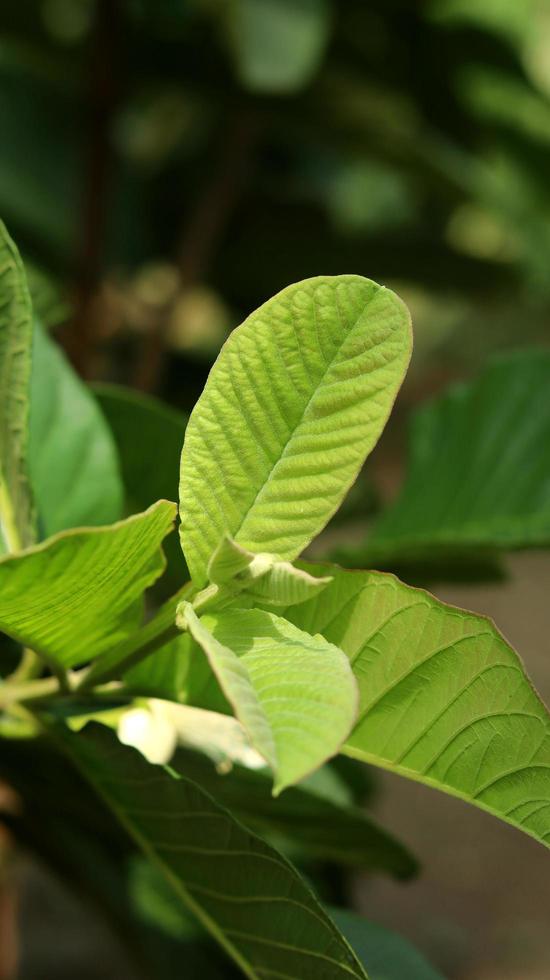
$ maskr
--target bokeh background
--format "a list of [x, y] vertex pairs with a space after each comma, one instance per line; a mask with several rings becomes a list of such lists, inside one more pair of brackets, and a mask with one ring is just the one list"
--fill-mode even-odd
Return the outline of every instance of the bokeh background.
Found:
[[[373, 484], [383, 498], [394, 496], [400, 477], [405, 426], [411, 407], [455, 378], [471, 376], [495, 350], [550, 343], [550, 0], [55, 0], [24, 0], [3, 5], [0, 21], [0, 210], [27, 263], [36, 308], [85, 379], [123, 382], [189, 411], [226, 334], [250, 311], [286, 284], [315, 274], [360, 273], [397, 289], [412, 309], [416, 354], [392, 423], [352, 501], [363, 521]], [[550, 977], [548, 862], [533, 842], [452, 800], [387, 777], [378, 792], [378, 813], [421, 855], [425, 877], [407, 887], [358, 877], [350, 886], [357, 906], [375, 920], [404, 932], [453, 980], [539, 980]], [[514, 558], [507, 584], [434, 588], [445, 598], [492, 615], [525, 657], [543, 696], [550, 697], [548, 642], [549, 557], [544, 553]], [[57, 929], [37, 929], [46, 902], [54, 920], [66, 921], [68, 902], [40, 879], [23, 899], [23, 910], [37, 948], [28, 952], [28, 978], [53, 977], [35, 964], [46, 962]], [[82, 952], [90, 928], [77, 913], [66, 940]], [[123, 976], [113, 951], [90, 977]]]

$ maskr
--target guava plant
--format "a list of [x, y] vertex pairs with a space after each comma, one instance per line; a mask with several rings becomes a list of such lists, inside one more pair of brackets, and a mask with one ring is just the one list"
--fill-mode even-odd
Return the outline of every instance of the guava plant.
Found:
[[[228, 337], [188, 422], [181, 459], [178, 532], [190, 579], [158, 608], [149, 597], [165, 566], [161, 545], [176, 523], [177, 505], [162, 498], [142, 512], [102, 525], [121, 505], [112, 453], [96, 403], [70, 372], [53, 343], [33, 321], [23, 270], [14, 245], [3, 230], [0, 263], [0, 516], [3, 556], [0, 562], [0, 629], [23, 650], [19, 660], [12, 643], [3, 654], [1, 772], [23, 797], [26, 838], [48, 857], [92, 881], [79, 862], [79, 839], [113, 834], [112, 866], [136, 850], [146, 857], [176, 906], [192, 914], [246, 977], [324, 979], [368, 976], [370, 933], [353, 951], [337, 922], [272, 840], [285, 835], [315, 852], [403, 876], [415, 869], [410, 854], [356, 807], [326, 799], [307, 778], [339, 753], [435, 787], [480, 807], [548, 845], [550, 838], [550, 718], [514, 651], [488, 619], [445, 604], [388, 574], [301, 561], [299, 556], [334, 514], [382, 432], [409, 363], [412, 334], [408, 312], [395, 293], [357, 275], [319, 277], [289, 286], [254, 312]], [[177, 752], [168, 768], [150, 765], [137, 751], [121, 744], [110, 725], [83, 720], [141, 697], [161, 698], [223, 715], [234, 714], [267, 769], [219, 777], [199, 758]], [[427, 475], [426, 496], [434, 495], [436, 471]], [[273, 799], [266, 792], [266, 771], [272, 773]], [[154, 463], [141, 458], [145, 481]]]

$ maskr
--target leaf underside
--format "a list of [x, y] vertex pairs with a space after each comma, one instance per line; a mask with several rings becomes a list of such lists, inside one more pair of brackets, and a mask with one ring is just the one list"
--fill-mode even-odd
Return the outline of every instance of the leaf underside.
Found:
[[416, 413], [412, 429], [407, 474], [398, 501], [383, 514], [364, 546], [344, 552], [346, 563], [360, 564], [411, 560], [473, 552], [479, 548], [506, 549], [550, 544], [550, 376], [550, 350], [529, 350], [498, 356], [474, 381], [455, 387]]
[[550, 714], [533, 689], [517, 655], [489, 619], [444, 604], [422, 590], [406, 586], [391, 575], [377, 572], [350, 572], [327, 565], [304, 566], [313, 574], [331, 573], [335, 578], [319, 598], [290, 608], [284, 613], [303, 630], [320, 631], [348, 655], [360, 689], [360, 705], [357, 723], [344, 748], [345, 753], [451, 793], [494, 814], [550, 847]]
[[[260, 707], [271, 731], [274, 745], [275, 792], [301, 779], [337, 753], [352, 727], [357, 712], [357, 688], [345, 654], [321, 636], [310, 636], [280, 617], [258, 609], [233, 611], [203, 617], [204, 622], [218, 642], [232, 650], [246, 670]], [[223, 710], [224, 706], [213, 679], [201, 692], [206, 707]]]
[[344, 980], [351, 977], [364, 979], [366, 975], [353, 953], [307, 886], [284, 857], [237, 822], [207, 794], [184, 776], [176, 778], [165, 770], [147, 763], [136, 751], [120, 745], [113, 734], [101, 726], [92, 725], [76, 736], [65, 731], [58, 734], [75, 763], [98, 791], [139, 846], [163, 874], [178, 900], [192, 912], [250, 978], [266, 980], [274, 976], [299, 977], [303, 980]]
[[208, 561], [226, 534], [252, 552], [268, 552], [284, 559], [294, 559], [330, 519], [380, 436], [406, 369], [411, 349], [410, 321], [405, 307], [393, 293], [359, 276], [319, 277], [288, 287], [253, 313], [234, 331], [222, 349], [188, 424], [182, 457], [180, 490], [181, 542], [195, 585], [206, 584]]
[[31, 301], [20, 257], [2, 222], [0, 222], [0, 554], [30, 545], [34, 539], [34, 515], [31, 490], [27, 472], [27, 432], [32, 343], [32, 314]]
[[164, 565], [161, 543], [173, 526], [176, 506], [166, 501], [160, 501], [144, 513], [107, 527], [66, 531], [18, 555], [4, 557], [0, 562], [0, 629], [42, 655], [54, 667], [70, 667], [95, 657], [105, 649], [123, 638], [141, 616], [141, 598], [144, 591], [162, 572]]

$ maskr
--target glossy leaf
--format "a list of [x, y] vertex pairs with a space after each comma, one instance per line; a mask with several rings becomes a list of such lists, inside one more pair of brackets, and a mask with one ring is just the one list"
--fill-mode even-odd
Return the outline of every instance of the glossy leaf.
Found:
[[398, 877], [408, 877], [416, 871], [416, 862], [406, 848], [380, 827], [363, 809], [348, 802], [342, 805], [322, 796], [308, 779], [297, 787], [289, 787], [276, 800], [272, 796], [268, 770], [254, 770], [235, 764], [228, 773], [219, 773], [211, 760], [196, 752], [179, 750], [170, 763], [172, 768], [196, 782], [248, 826], [260, 833], [274, 833], [299, 846], [306, 855], [355, 867], [360, 866], [373, 870], [386, 871]]
[[41, 537], [46, 537], [68, 528], [89, 525], [93, 526], [111, 523], [121, 518], [123, 497], [116, 446], [106, 423], [92, 395], [76, 374], [58, 346], [53, 342], [40, 326], [35, 324], [31, 390], [29, 461], [30, 476], [36, 500]]
[[[119, 385], [102, 383], [93, 385], [93, 389], [108, 423], [117, 446], [128, 513], [140, 512], [159, 499], [174, 499], [177, 493], [179, 465], [187, 419], [185, 415], [152, 396]], [[177, 533], [173, 531], [165, 540], [164, 547], [167, 563], [166, 571], [155, 587], [156, 598], [166, 599], [179, 589], [189, 577], [182, 555]]]
[[134, 750], [121, 746], [110, 731], [94, 724], [76, 736], [62, 731], [58, 735], [81, 772], [89, 779], [137, 844], [163, 874], [177, 900], [198, 919], [248, 977], [257, 980], [273, 975], [299, 977], [303, 980], [342, 980], [346, 977], [366, 978], [365, 972], [313, 894], [284, 857], [237, 822], [231, 815], [188, 778], [149, 764]]
[[16, 551], [31, 544], [34, 539], [34, 513], [27, 464], [29, 398], [32, 346], [32, 312], [30, 296], [20, 256], [4, 225], [0, 221], [0, 554], [9, 551]]
[[534, 691], [518, 657], [489, 619], [446, 605], [424, 591], [404, 585], [392, 575], [374, 572], [350, 572], [330, 566], [307, 566], [314, 574], [330, 571], [335, 578], [319, 598], [287, 610], [286, 615], [304, 630], [319, 631], [347, 653], [360, 689], [359, 719], [343, 750], [354, 757], [401, 774], [457, 796], [488, 811], [550, 846], [550, 715]]
[[160, 501], [144, 513], [104, 528], [80, 529], [63, 532], [18, 555], [4, 557], [0, 562], [0, 629], [42, 655], [53, 668], [74, 666], [95, 657], [107, 647], [122, 639], [141, 617], [141, 598], [144, 591], [162, 572], [164, 564], [160, 543], [173, 526], [176, 505]]
[[[321, 636], [309, 636], [280, 617], [258, 609], [229, 611], [203, 616], [200, 622], [216, 642], [211, 646], [208, 636], [199, 638], [199, 632], [192, 630], [194, 637], [208, 653], [209, 659], [221, 688], [250, 737], [253, 745], [268, 761], [275, 774], [274, 793], [301, 779], [337, 752], [353, 725], [357, 704], [356, 686], [345, 655]], [[206, 707], [223, 709], [216, 686], [213, 682], [203, 694]]]
[[328, 39], [331, 21], [329, 0], [264, 0], [260, 6], [255, 0], [229, 0], [227, 11], [229, 37], [238, 72], [244, 84], [252, 90], [261, 92], [290, 93], [305, 85], [311, 78], [318, 66]]
[[444, 980], [443, 976], [430, 965], [422, 955], [406, 940], [398, 934], [347, 910], [330, 908], [331, 917], [348, 940], [360, 960], [368, 971], [370, 980]]
[[268, 552], [283, 560], [294, 559], [331, 518], [382, 431], [408, 364], [411, 345], [410, 324], [407, 310], [395, 294], [359, 276], [318, 277], [288, 287], [250, 315], [225, 343], [188, 423], [182, 458], [180, 492], [181, 542], [193, 579], [198, 586], [206, 583], [208, 562], [225, 534], [252, 552]]
[[550, 544], [550, 398], [550, 350], [528, 350], [499, 356], [473, 381], [454, 387], [416, 413], [411, 436], [406, 480], [397, 502], [384, 513], [363, 548], [345, 552], [344, 561], [370, 565], [474, 555], [482, 549], [507, 549]]

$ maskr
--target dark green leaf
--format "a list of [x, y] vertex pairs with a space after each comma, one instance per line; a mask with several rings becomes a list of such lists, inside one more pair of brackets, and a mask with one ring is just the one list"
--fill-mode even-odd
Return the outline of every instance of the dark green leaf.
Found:
[[350, 943], [360, 960], [368, 971], [371, 980], [444, 980], [443, 976], [433, 968], [415, 948], [399, 935], [360, 916], [346, 910], [330, 908], [331, 916]]
[[343, 561], [369, 567], [413, 561], [476, 561], [481, 551], [550, 545], [550, 371], [550, 350], [526, 350], [496, 357], [475, 380], [454, 388], [416, 413], [412, 430], [407, 475], [398, 501], [383, 514], [364, 546], [342, 553]]
[[284, 857], [238, 823], [207, 794], [187, 778], [149, 764], [134, 750], [121, 746], [114, 735], [102, 726], [91, 725], [76, 736], [63, 729], [58, 733], [72, 759], [97, 790], [141, 849], [165, 876], [177, 900], [201, 922], [250, 979], [259, 980], [273, 975], [299, 977], [303, 980], [342, 980], [346, 977], [366, 978], [366, 974], [306, 884]]
[[116, 448], [108, 427], [90, 392], [80, 380], [58, 347], [37, 323], [35, 329], [31, 389], [29, 468], [37, 505], [41, 536], [46, 537], [67, 528], [108, 524], [118, 520], [122, 513], [122, 487]]

